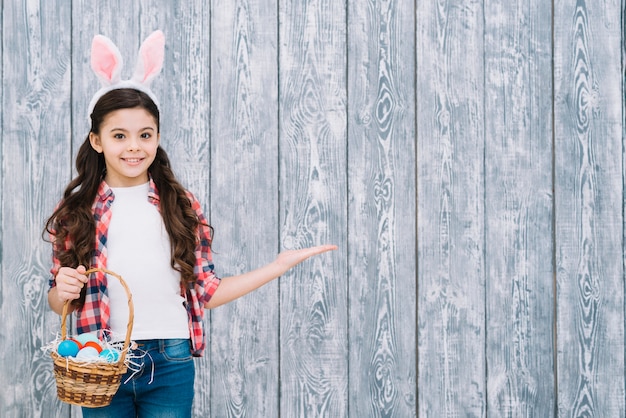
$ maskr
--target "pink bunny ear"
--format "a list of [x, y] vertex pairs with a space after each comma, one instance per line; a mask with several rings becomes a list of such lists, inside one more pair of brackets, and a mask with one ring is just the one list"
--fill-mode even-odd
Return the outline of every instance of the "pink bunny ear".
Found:
[[138, 59], [132, 81], [148, 86], [152, 81], [160, 72], [163, 66], [164, 56], [164, 48], [165, 40], [163, 32], [159, 30], [157, 30], [150, 35], [142, 44], [139, 51]]
[[110, 39], [101, 35], [97, 35], [93, 38], [91, 50], [91, 65], [94, 72], [101, 82], [105, 86], [117, 83], [120, 79], [121, 70], [123, 62], [120, 51]]

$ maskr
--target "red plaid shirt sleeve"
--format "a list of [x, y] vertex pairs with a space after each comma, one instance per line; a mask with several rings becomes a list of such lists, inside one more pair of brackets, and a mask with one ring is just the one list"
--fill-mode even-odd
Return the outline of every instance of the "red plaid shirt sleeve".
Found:
[[200, 224], [197, 232], [198, 236], [198, 243], [195, 250], [196, 260], [196, 264], [194, 270], [197, 279], [195, 283], [186, 289], [187, 308], [189, 315], [191, 339], [192, 339], [192, 354], [196, 356], [200, 356], [205, 348], [206, 338], [204, 327], [202, 322], [204, 315], [205, 305], [213, 295], [220, 283], [220, 279], [216, 276], [210, 248], [211, 242], [211, 230], [201, 208], [199, 201], [190, 193], [188, 193], [192, 206], [198, 217]]

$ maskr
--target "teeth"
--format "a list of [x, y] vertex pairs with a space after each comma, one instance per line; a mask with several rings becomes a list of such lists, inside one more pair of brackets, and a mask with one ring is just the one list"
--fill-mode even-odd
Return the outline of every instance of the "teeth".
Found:
[[126, 161], [131, 163], [135, 163], [140, 161], [140, 159], [126, 159]]

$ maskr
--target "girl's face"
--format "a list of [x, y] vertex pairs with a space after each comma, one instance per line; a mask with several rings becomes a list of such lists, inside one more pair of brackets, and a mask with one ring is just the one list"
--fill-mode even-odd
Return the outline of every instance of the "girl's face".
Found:
[[143, 184], [148, 181], [148, 168], [155, 159], [160, 139], [155, 119], [147, 110], [137, 107], [117, 110], [110, 113], [104, 118], [98, 134], [90, 133], [89, 137], [91, 145], [98, 153], [103, 153], [107, 170], [105, 180], [110, 187], [129, 187]]

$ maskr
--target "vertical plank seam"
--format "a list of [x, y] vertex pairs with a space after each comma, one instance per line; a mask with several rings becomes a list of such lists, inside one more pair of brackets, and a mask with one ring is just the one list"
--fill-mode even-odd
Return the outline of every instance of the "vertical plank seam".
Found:
[[[74, 116], [73, 106], [74, 100], [74, 65], [73, 67], [74, 59], [74, 43], [72, 34], [74, 29], [74, 0], [71, 0], [70, 5], [71, 9], [70, 16], [70, 42], [69, 40], [70, 58], [69, 64], [70, 68], [70, 105], [69, 103], [70, 109], [70, 151], [68, 160], [69, 168], [69, 175], [68, 184], [73, 177], [72, 173], [74, 149], [73, 133], [72, 130], [75, 125], [74, 124], [75, 119]], [[70, 318], [70, 324], [72, 327], [73, 314]], [[90, 120], [90, 115], [87, 115], [88, 120]], [[88, 129], [91, 129], [90, 125]]]
[[[621, 38], [622, 74], [621, 82], [622, 98], [622, 155], [623, 157], [625, 151], [624, 146], [624, 138], [626, 138], [626, 103], [623, 98], [626, 98], [626, 85], [625, 87], [626, 76], [626, 1], [622, 0], [620, 13], [621, 15]], [[624, 158], [622, 157], [622, 294], [626, 294], [626, 283], [624, 279], [626, 268], [626, 261], [624, 258], [624, 218], [625, 214], [624, 199], [624, 177], [626, 173], [624, 173]], [[626, 316], [626, 302], [622, 310]], [[626, 364], [626, 350], [624, 350], [624, 364]], [[624, 373], [624, 383], [626, 386], [626, 373]], [[626, 347], [626, 332], [624, 338], [624, 344]]]
[[417, 0], [413, 0], [413, 29], [414, 33], [413, 62], [414, 66], [413, 79], [414, 105], [414, 133], [415, 155], [414, 180], [415, 188], [415, 256], [415, 274], [414, 278], [415, 282], [415, 310], [414, 314], [415, 326], [415, 387], [414, 391], [415, 407], [415, 417], [419, 416], [419, 347], [418, 343], [419, 313], [419, 234], [418, 220], [419, 206], [419, 186], [418, 177], [419, 167], [418, 126], [419, 102], [417, 92], [418, 74], [417, 50], [418, 42], [417, 35], [418, 7]]
[[551, 0], [551, 90], [551, 157], [552, 207], [552, 273], [553, 281], [552, 285], [553, 311], [552, 327], [553, 341], [552, 347], [553, 367], [554, 402], [553, 407], [553, 416], [558, 416], [559, 395], [558, 384], [558, 343], [557, 320], [558, 316], [557, 279], [557, 266], [556, 253], [557, 249], [556, 224], [556, 121], [555, 123], [556, 116], [555, 97], [556, 99], [555, 81], [555, 1]]
[[484, 389], [485, 387], [484, 412], [485, 416], [489, 416], [489, 395], [488, 374], [489, 368], [487, 353], [488, 347], [488, 306], [486, 261], [487, 251], [486, 247], [487, 237], [487, 218], [486, 203], [487, 199], [486, 162], [487, 132], [486, 134], [486, 89], [487, 83], [486, 66], [486, 53], [485, 49], [486, 39], [486, 24], [485, 1], [482, 2], [482, 29], [483, 33], [482, 42], [482, 61], [483, 83], [482, 108], [483, 119], [482, 122], [483, 142], [482, 155], [483, 153], [482, 166], [483, 196], [482, 203], [483, 216], [482, 235], [482, 259], [480, 263], [482, 265], [483, 285], [483, 325], [484, 333], [483, 348], [484, 370]]
[[[207, 86], [209, 99], [208, 106], [209, 111], [208, 130], [208, 180], [208, 196], [211, 196], [213, 182], [212, 169], [212, 151], [213, 133], [212, 126], [213, 115], [212, 84], [212, 42], [213, 38], [212, 33], [213, 1], [208, 1], [208, 32], [210, 40], [207, 47], [208, 51], [208, 77], [209, 81]], [[212, 415], [214, 405], [213, 398], [213, 388], [216, 387], [214, 373], [210, 373], [209, 380], [209, 403], [208, 401], [209, 414]], [[207, 362], [211, 370], [214, 341], [214, 338], [210, 337], [210, 343], [205, 352], [207, 356]], [[212, 311], [208, 309], [208, 325], [211, 329], [213, 324], [212, 317]], [[208, 213], [208, 219], [212, 220], [212, 206], [209, 202], [207, 209]], [[208, 329], [206, 335], [210, 336], [211, 334]], [[209, 225], [213, 222], [209, 220]]]
[[[350, 138], [350, 114], [349, 109], [350, 105], [349, 76], [349, 50], [350, 32], [349, 19], [350, 7], [349, 9], [350, 0], [346, 0], [344, 4], [344, 24], [345, 28], [344, 51], [345, 49], [344, 58], [345, 96], [345, 113], [346, 117], [345, 136], [345, 165], [346, 169], [345, 190], [346, 201], [345, 202], [346, 226], [346, 235], [345, 239], [346, 247], [345, 259], [346, 265], [346, 316], [345, 320], [346, 336], [346, 388], [348, 392], [350, 387], [351, 365], [350, 361], [351, 357], [350, 311], [351, 313], [350, 282], [351, 270], [349, 265], [350, 255], [350, 226], [350, 213], [349, 209], [350, 193], [350, 183], [348, 177], [350, 162], [349, 144]], [[346, 392], [346, 415], [350, 417], [350, 394]]]
[[[0, 26], [1, 24], [0, 33], [0, 71], [0, 86], [0, 109], [5, 110], [3, 109], [4, 101], [4, 58], [4, 33], [5, 31], [3, 15], [4, 7], [4, 1], [0, 0]], [[3, 198], [3, 188], [0, 181], [0, 237], [2, 237], [2, 228], [3, 224], [2, 219], [2, 211], [4, 199]], [[3, 133], [4, 125], [4, 111], [0, 111], [0, 138], [4, 137]], [[1, 240], [0, 242], [0, 281], [2, 278], [2, 269], [1, 269], [3, 258], [3, 245]], [[0, 168], [3, 158], [3, 148], [0, 143]], [[2, 287], [0, 285], [0, 300], [4, 298], [5, 296], [2, 291]]]
[[[277, 170], [276, 175], [277, 193], [276, 198], [277, 220], [277, 246], [276, 250], [278, 253], [281, 249], [281, 227], [282, 223], [281, 214], [281, 189], [280, 185], [281, 175], [281, 120], [282, 116], [281, 107], [281, 72], [280, 67], [281, 45], [280, 18], [280, 0], [276, 0], [276, 35], [277, 39], [276, 56], [276, 87], [277, 91], [276, 116], [276, 158]], [[283, 415], [281, 410], [283, 389], [282, 380], [282, 320], [281, 297], [281, 280], [278, 280], [276, 288], [277, 295], [278, 325], [277, 336], [278, 340], [277, 359], [277, 368], [278, 384], [276, 402], [277, 402], [276, 409], [279, 418]]]
[[[4, 39], [5, 29], [3, 16], [4, 8], [4, 1], [0, 0], [0, 83], [0, 109], [3, 109], [0, 112], [0, 138], [4, 138], [4, 79]], [[0, 180], [0, 237], [3, 237], [3, 211], [4, 207], [3, 202], [6, 202], [3, 198], [4, 190], [2, 180]], [[3, 253], [5, 240], [0, 240], [0, 281], [3, 281]], [[6, 179], [3, 170], [3, 150], [2, 142], [0, 142], [0, 172], [2, 172], [2, 179]], [[0, 303], [6, 296], [3, 291], [3, 287], [0, 283]]]

